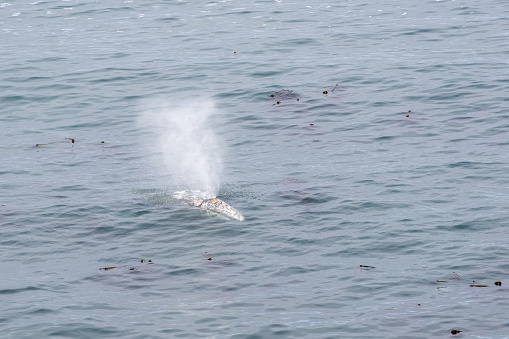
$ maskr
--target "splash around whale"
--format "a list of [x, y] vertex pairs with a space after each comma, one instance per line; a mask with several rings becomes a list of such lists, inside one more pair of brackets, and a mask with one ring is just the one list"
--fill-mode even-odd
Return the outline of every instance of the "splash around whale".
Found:
[[194, 206], [214, 212], [232, 219], [240, 221], [244, 221], [244, 216], [238, 211], [234, 208], [223, 201], [217, 198], [210, 199], [199, 199], [190, 201], [190, 204]]

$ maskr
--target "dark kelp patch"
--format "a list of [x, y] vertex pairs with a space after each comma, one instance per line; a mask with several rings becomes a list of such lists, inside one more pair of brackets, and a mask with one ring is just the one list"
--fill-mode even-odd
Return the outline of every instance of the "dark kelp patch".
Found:
[[274, 105], [278, 105], [283, 103], [283, 101], [300, 101], [300, 95], [292, 90], [281, 89], [269, 95], [269, 99], [274, 99], [275, 103], [272, 104]]
[[321, 93], [326, 95], [328, 95], [326, 94], [332, 93], [337, 90], [340, 91], [345, 89], [345, 87], [343, 86], [338, 85], [340, 84], [336, 84], [329, 90], [325, 90]]
[[[450, 276], [450, 280], [436, 280], [436, 283], [448, 283], [452, 281], [457, 281], [462, 280], [460, 276], [457, 273], [453, 272]], [[472, 281], [473, 282], [469, 283], [469, 287], [490, 287], [490, 285], [489, 285], [472, 280]], [[501, 281], [498, 281], [494, 282], [495, 287], [496, 286], [501, 286]], [[446, 288], [446, 286], [438, 286], [437, 289]]]
[[416, 116], [420, 114], [421, 114], [421, 112], [409, 109], [408, 111], [397, 113], [403, 115], [407, 118], [411, 118]]
[[[137, 270], [138, 267], [136, 266], [121, 266], [123, 267], [116, 266], [113, 266], [109, 267], [102, 267], [98, 269], [101, 270], [105, 270], [105, 271], [117, 268], [128, 268], [128, 270], [133, 271]], [[142, 259], [139, 261], [143, 264], [153, 264], [153, 262], [152, 260], [148, 260]]]
[[104, 271], [109, 270], [116, 268], [119, 268], [114, 266], [112, 267], [108, 267], [98, 268], [101, 270], [106, 270]]
[[[76, 143], [78, 141], [74, 138], [66, 137], [63, 139], [66, 140], [71, 141], [72, 144]], [[47, 143], [36, 143], [35, 145], [36, 147], [45, 146], [49, 145], [50, 143], [46, 142]], [[101, 141], [98, 143], [102, 144], [105, 144], [105, 141]], [[50, 142], [52, 143], [50, 144], [55, 144], [55, 142]]]

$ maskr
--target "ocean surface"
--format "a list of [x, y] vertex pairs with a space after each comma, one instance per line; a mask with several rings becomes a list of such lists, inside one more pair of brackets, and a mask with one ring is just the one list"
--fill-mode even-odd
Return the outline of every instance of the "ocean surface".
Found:
[[[138, 1], [3, 1], [0, 5], [0, 334], [1, 338], [450, 338], [457, 329], [457, 338], [509, 338], [509, 5], [507, 0], [346, 1]], [[187, 204], [192, 198], [220, 198], [245, 215], [241, 223]]]

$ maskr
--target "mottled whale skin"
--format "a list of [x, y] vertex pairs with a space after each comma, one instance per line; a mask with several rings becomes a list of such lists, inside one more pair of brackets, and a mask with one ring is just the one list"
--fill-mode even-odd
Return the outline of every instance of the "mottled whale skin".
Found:
[[213, 199], [194, 200], [189, 203], [194, 206], [214, 212], [239, 221], [243, 221], [244, 217], [242, 214], [222, 200], [215, 198], [211, 198]]

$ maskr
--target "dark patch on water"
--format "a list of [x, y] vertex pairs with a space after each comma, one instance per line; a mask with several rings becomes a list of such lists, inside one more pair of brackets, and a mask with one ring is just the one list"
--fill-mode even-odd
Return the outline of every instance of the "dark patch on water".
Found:
[[36, 287], [30, 286], [28, 286], [28, 287], [12, 289], [4, 289], [0, 290], [0, 294], [16, 294], [26, 292], [37, 291], [41, 290], [42, 292], [42, 289]]

